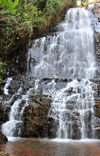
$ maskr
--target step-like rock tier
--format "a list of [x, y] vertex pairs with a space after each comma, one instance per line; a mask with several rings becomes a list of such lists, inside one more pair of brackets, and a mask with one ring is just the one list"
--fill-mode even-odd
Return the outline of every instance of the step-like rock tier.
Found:
[[[57, 124], [59, 123], [55, 123], [54, 119], [48, 116], [52, 101], [51, 97], [46, 96], [41, 93], [43, 89], [47, 82], [48, 83], [52, 80], [50, 79], [43, 79], [45, 80], [41, 80], [40, 90], [37, 92], [40, 92], [35, 95], [34, 90], [33, 91], [34, 94], [29, 97], [28, 101], [28, 105], [25, 107], [23, 115], [23, 122], [24, 126], [23, 135], [21, 132], [21, 136], [26, 137], [45, 137], [52, 138], [56, 136], [57, 128]], [[15, 76], [8, 87], [9, 93], [8, 95], [4, 95], [3, 86], [4, 88], [5, 82], [4, 80], [0, 90], [1, 95], [0, 102], [0, 129], [1, 131], [1, 125], [5, 122], [9, 120], [9, 113], [11, 109], [11, 107], [17, 99], [21, 99], [22, 101], [19, 108], [19, 113], [22, 109], [25, 103], [24, 98], [23, 100], [22, 98], [22, 95], [26, 95], [26, 92], [30, 89], [28, 88], [32, 88], [34, 84], [34, 78], [26, 79], [26, 77], [22, 76]], [[95, 91], [94, 96], [95, 100], [94, 111], [95, 109], [96, 124], [95, 129], [97, 138], [99, 138], [100, 139], [100, 96], [100, 32], [95, 32], [95, 47], [96, 57], [98, 68], [96, 77], [91, 81], [95, 82], [96, 86], [94, 89]], [[66, 80], [55, 79], [56, 83], [57, 83], [61, 82], [63, 86], [63, 84], [69, 82]], [[20, 87], [22, 88], [22, 93], [20, 94], [16, 94]], [[3, 140], [3, 136], [0, 131], [0, 139], [1, 141]], [[96, 18], [98, 18], [98, 23], [100, 23], [99, 19], [99, 13]], [[42, 85], [42, 83], [43, 81], [44, 85], [43, 87]], [[95, 12], [96, 14], [98, 13], [96, 12]], [[16, 135], [17, 137], [17, 132]]]

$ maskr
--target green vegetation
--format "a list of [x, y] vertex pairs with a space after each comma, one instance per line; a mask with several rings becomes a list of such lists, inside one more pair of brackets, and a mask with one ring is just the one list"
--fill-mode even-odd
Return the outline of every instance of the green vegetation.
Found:
[[[35, 38], [44, 33], [48, 32], [50, 25], [55, 23], [60, 20], [64, 12], [64, 9], [68, 8], [70, 4], [69, 0], [0, 0], [0, 61], [4, 62], [6, 59], [6, 63], [14, 61], [14, 60], [19, 53], [22, 53], [23, 50], [27, 49], [28, 45], [30, 40]], [[1, 73], [0, 74], [0, 78], [2, 75], [2, 63], [0, 66]], [[1, 82], [1, 77], [0, 80]]]
[[[67, 1], [65, 0], [37, 0], [35, 3], [34, 0], [0, 0], [0, 37], [1, 35], [0, 42], [0, 56], [2, 59], [3, 60], [8, 59], [9, 55], [10, 57], [10, 58], [15, 56], [20, 52], [18, 51], [22, 51], [23, 47], [28, 44], [31, 37], [33, 38], [37, 37], [37, 34], [41, 34], [41, 33], [46, 31], [51, 23], [53, 23], [52, 19], [56, 17], [61, 16], [59, 13], [61, 12], [62, 8], [67, 7]], [[55, 20], [55, 22], [59, 19]]]
[[4, 64], [5, 63], [0, 62], [0, 85], [2, 81], [2, 76], [5, 71]]

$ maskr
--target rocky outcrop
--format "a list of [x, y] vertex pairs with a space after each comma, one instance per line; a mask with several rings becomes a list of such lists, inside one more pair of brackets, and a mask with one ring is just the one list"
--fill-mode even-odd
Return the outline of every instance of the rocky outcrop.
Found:
[[94, 28], [95, 32], [96, 49], [96, 58], [98, 66], [97, 76], [96, 76], [98, 80], [97, 83], [97, 89], [96, 93], [97, 91], [97, 97], [96, 95], [95, 99], [96, 103], [95, 106], [94, 110], [95, 108], [96, 123], [97, 127], [95, 129], [95, 136], [97, 136], [97, 139], [100, 139], [100, 122], [99, 124], [100, 116], [100, 3], [96, 4], [95, 4], [93, 9], [93, 13], [94, 13], [96, 19], [96, 23]]
[[0, 146], [4, 143], [8, 142], [7, 141], [6, 137], [2, 134], [2, 131], [0, 131]]
[[56, 136], [55, 132], [56, 132], [55, 128], [57, 128], [54, 122], [54, 119], [53, 119], [48, 116], [50, 108], [51, 103], [51, 99], [50, 99], [46, 97], [40, 96], [38, 96], [31, 99], [31, 104], [25, 108], [25, 126], [26, 128], [25, 133], [27, 134], [24, 134], [28, 137], [34, 136], [35, 137], [45, 137], [52, 138]]
[[[46, 81], [52, 81], [48, 79], [49, 80], [40, 80], [43, 81], [44, 85], [41, 83], [39, 87], [40, 90], [36, 91], [38, 92], [36, 96], [33, 89], [33, 91], [32, 96], [30, 93], [30, 98], [29, 96], [28, 100], [24, 99], [28, 102], [28, 105], [25, 107], [23, 115], [23, 123], [22, 127], [24, 127], [21, 134], [20, 135], [24, 137], [45, 137], [52, 138], [56, 136], [57, 128], [58, 124], [54, 121], [54, 119], [49, 116], [49, 112], [51, 105], [52, 100], [51, 99], [50, 97], [47, 97], [41, 93], [44, 93], [41, 91], [46, 84]], [[9, 89], [9, 93], [8, 97], [6, 96], [5, 95], [5, 100], [6, 102], [9, 98], [10, 104], [8, 105], [12, 106], [17, 99], [22, 99], [22, 102], [20, 103], [19, 112], [20, 113], [24, 106], [25, 102], [22, 96], [24, 95], [26, 96], [27, 91], [33, 87], [35, 86], [34, 78], [29, 78], [32, 80], [26, 80], [25, 77], [20, 77], [20, 78], [16, 76], [16, 79], [13, 78], [8, 88]], [[100, 119], [100, 82], [99, 80], [95, 82], [97, 84], [97, 88], [95, 92], [96, 95], [95, 98], [96, 103], [94, 107], [95, 110], [96, 124], [95, 130], [97, 138], [100, 138], [100, 123], [98, 122]], [[100, 33], [98, 32], [96, 32], [96, 56], [98, 61], [97, 62], [99, 66], [100, 64]], [[5, 117], [5, 113], [4, 113], [6, 110], [6, 114], [10, 114], [9, 113], [9, 110], [12, 109], [8, 106], [3, 110], [4, 109], [2, 105], [1, 104], [0, 113], [0, 119], [1, 125], [5, 120], [7, 121], [8, 120], [8, 116], [6, 115], [6, 119]], [[26, 61], [26, 57], [25, 54], [22, 60], [18, 59], [20, 60], [19, 66], [20, 72], [22, 72], [26, 70], [26, 65], [25, 67]], [[79, 133], [77, 130], [77, 125], [75, 122], [73, 129], [75, 129], [75, 132], [73, 138], [75, 138], [77, 134], [79, 136], [76, 138], [80, 138], [80, 134], [77, 133]], [[15, 135], [18, 136], [18, 129], [20, 125], [18, 125], [15, 132]], [[22, 88], [21, 94], [19, 93], [17, 94], [18, 91], [21, 86], [21, 90]], [[98, 74], [97, 80], [99, 77], [99, 72], [100, 70], [98, 70], [97, 76]], [[3, 136], [1, 133], [1, 140], [3, 140]], [[12, 97], [11, 99], [12, 95], [14, 95], [13, 98]], [[62, 79], [61, 82], [64, 82]], [[98, 20], [99, 22], [99, 17]]]
[[0, 108], [0, 125], [3, 123], [4, 119], [4, 108], [1, 103]]
[[3, 135], [1, 130], [2, 128], [1, 129], [2, 124], [4, 121], [5, 114], [4, 109], [4, 108], [1, 104], [0, 107], [0, 147], [1, 145], [1, 144], [5, 143], [7, 140], [5, 136]]

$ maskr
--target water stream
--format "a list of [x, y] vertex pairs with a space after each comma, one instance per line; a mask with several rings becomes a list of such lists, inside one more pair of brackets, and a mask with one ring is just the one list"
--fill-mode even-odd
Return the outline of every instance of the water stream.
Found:
[[[77, 132], [78, 134], [77, 138], [89, 138], [87, 137], [94, 138], [94, 127], [93, 123], [95, 123], [94, 110], [94, 104], [95, 104], [93, 95], [93, 88], [94, 84], [89, 80], [94, 78], [96, 74], [96, 70], [97, 68], [95, 59], [94, 46], [94, 35], [93, 30], [91, 24], [91, 15], [88, 11], [83, 8], [82, 9], [78, 8], [69, 10], [66, 15], [65, 20], [58, 26], [60, 31], [53, 36], [46, 37], [36, 40], [31, 49], [29, 49], [28, 56], [28, 72], [31, 76], [33, 75], [40, 78], [60, 78], [64, 79], [64, 78], [73, 80], [71, 82], [67, 83], [65, 87], [58, 90], [55, 87], [56, 84], [53, 81], [50, 89], [48, 94], [52, 96], [53, 101], [51, 107], [49, 115], [59, 122], [57, 134], [57, 138], [74, 138]], [[48, 91], [46, 89], [45, 93]]]
[[96, 69], [96, 64], [94, 50], [94, 35], [93, 30], [91, 24], [91, 17], [90, 19], [91, 14], [86, 10], [83, 8], [72, 8], [74, 9], [69, 9], [69, 10], [66, 15], [64, 22], [58, 25], [59, 31], [52, 36], [49, 36], [45, 37], [35, 40], [33, 46], [29, 49], [28, 54], [28, 74], [35, 77], [42, 78], [53, 78], [72, 79], [80, 79], [84, 78], [86, 79], [90, 79], [94, 78]]
[[[72, 139], [95, 138], [95, 122], [94, 107], [95, 103], [94, 98], [94, 90], [95, 84], [92, 80], [96, 77], [97, 66], [96, 63], [94, 41], [94, 33], [91, 24], [91, 13], [86, 10], [87, 9], [81, 8], [73, 8], [69, 9], [65, 17], [65, 20], [57, 26], [59, 31], [58, 31], [52, 35], [35, 40], [31, 48], [29, 48], [27, 58], [27, 75], [31, 77], [35, 77], [35, 83], [33, 87], [26, 92], [21, 98], [16, 100], [11, 107], [11, 109], [9, 117], [9, 121], [3, 124], [2, 128], [3, 132], [7, 137], [14, 136], [14, 132], [16, 128], [16, 122], [23, 122], [22, 118], [24, 109], [28, 103], [29, 98], [31, 93], [37, 94], [41, 84], [41, 80], [45, 78], [50, 78], [50, 82], [43, 86], [42, 91], [43, 95], [46, 95], [52, 98], [52, 102], [50, 110], [48, 115], [54, 119], [58, 124], [56, 135], [57, 138]], [[56, 79], [62, 80], [67, 79], [66, 83], [58, 87], [57, 84]], [[9, 86], [10, 78], [4, 89], [4, 93], [8, 94], [7, 86]], [[22, 109], [18, 111], [20, 104], [25, 99], [25, 103]], [[9, 124], [11, 128], [9, 130]]]

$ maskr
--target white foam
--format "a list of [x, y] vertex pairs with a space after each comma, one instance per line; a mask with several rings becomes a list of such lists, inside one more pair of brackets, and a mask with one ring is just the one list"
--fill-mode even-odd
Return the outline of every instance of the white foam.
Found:
[[10, 84], [10, 83], [12, 80], [12, 78], [7, 78], [7, 81], [4, 87], [4, 94], [7, 95], [9, 94], [9, 89], [8, 88]]

